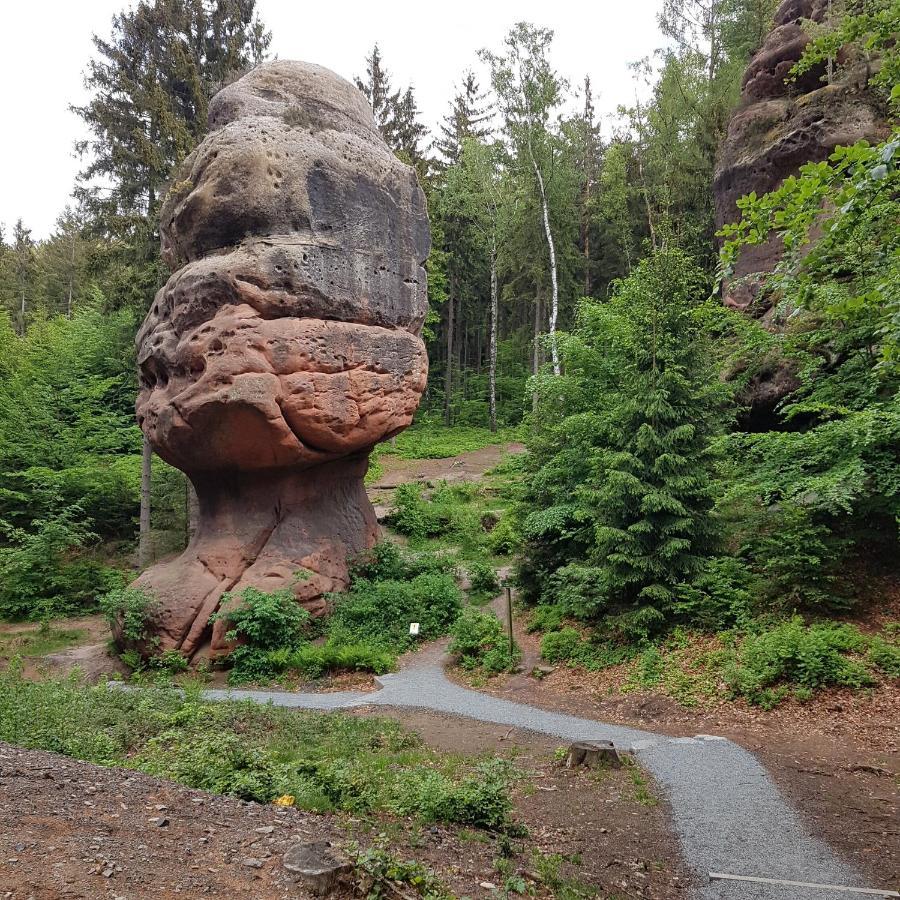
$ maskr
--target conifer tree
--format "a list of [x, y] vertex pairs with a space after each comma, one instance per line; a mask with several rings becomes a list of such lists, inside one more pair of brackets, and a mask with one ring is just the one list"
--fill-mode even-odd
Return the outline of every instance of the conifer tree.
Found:
[[405, 91], [393, 89], [389, 73], [383, 64], [380, 50], [376, 42], [371, 53], [366, 59], [366, 80], [355, 77], [354, 82], [367, 98], [372, 108], [376, 124], [385, 140], [394, 152], [408, 163], [417, 167], [421, 175], [425, 175], [425, 160], [420, 145], [428, 130], [419, 120], [419, 114], [412, 86], [408, 86]]
[[483, 141], [491, 134], [489, 123], [492, 112], [486, 93], [481, 92], [475, 74], [469, 69], [464, 74], [461, 86], [453, 100], [450, 112], [445, 116], [440, 127], [440, 135], [435, 141], [434, 146], [446, 162], [452, 164], [458, 161], [464, 140], [471, 139]]
[[229, 76], [263, 60], [270, 38], [255, 14], [255, 0], [141, 0], [136, 7], [113, 17], [111, 38], [93, 37], [97, 55], [90, 61], [84, 82], [92, 96], [86, 105], [72, 109], [86, 124], [92, 136], [75, 147], [87, 159], [78, 193], [102, 234], [129, 242], [135, 251], [155, 257], [155, 220], [172, 168], [187, 155], [205, 133], [208, 101]]
[[679, 589], [694, 580], [715, 548], [716, 529], [712, 512], [715, 490], [712, 440], [722, 425], [723, 392], [710, 367], [709, 355], [697, 316], [697, 305], [708, 293], [708, 282], [681, 251], [662, 251], [642, 261], [607, 302], [583, 301], [576, 330], [562, 340], [567, 372], [565, 379], [547, 379], [541, 387], [527, 499], [535, 511], [526, 518], [524, 530], [529, 539], [525, 566], [545, 601], [562, 598], [575, 613], [599, 620], [630, 638], [645, 637], [673, 621]]

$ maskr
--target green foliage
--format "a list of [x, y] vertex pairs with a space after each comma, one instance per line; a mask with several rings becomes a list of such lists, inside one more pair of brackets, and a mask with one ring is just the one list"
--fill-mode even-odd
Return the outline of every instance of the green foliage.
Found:
[[419, 739], [389, 720], [287, 710], [250, 703], [202, 701], [194, 685], [180, 691], [155, 685], [134, 691], [116, 690], [105, 685], [83, 686], [75, 680], [34, 682], [23, 679], [15, 666], [0, 673], [0, 739], [28, 748], [44, 749], [107, 766], [131, 768], [178, 781], [191, 787], [229, 794], [264, 803], [284, 794], [293, 795], [299, 807], [316, 811], [347, 810], [357, 814], [374, 811], [501, 830], [507, 828], [512, 807], [509, 797], [510, 766], [501, 760], [470, 761], [437, 755], [423, 748]]
[[[289, 589], [270, 594], [248, 587], [239, 598], [230, 599], [216, 617], [230, 622], [229, 639], [241, 642], [230, 655], [230, 683], [265, 682], [282, 675], [296, 673], [305, 678], [317, 678], [333, 672], [366, 671], [382, 674], [393, 668], [398, 655], [414, 644], [408, 630], [411, 622], [420, 622], [420, 639], [441, 637], [456, 618], [461, 606], [461, 595], [448, 562], [431, 554], [407, 552], [385, 541], [355, 559], [348, 591], [330, 595], [331, 612], [322, 622], [312, 623]], [[310, 642], [314, 627], [325, 637], [318, 645]]]
[[493, 598], [500, 592], [500, 584], [496, 570], [488, 561], [476, 559], [468, 564], [467, 571], [470, 583], [470, 599], [474, 602], [483, 602]]
[[558, 630], [549, 631], [541, 638], [541, 656], [545, 661], [553, 663], [563, 663], [590, 671], [595, 671], [619, 664], [633, 655], [633, 649], [618, 642], [605, 641], [582, 637], [581, 632], [569, 625]]
[[269, 593], [248, 586], [238, 596], [226, 592], [221, 599], [219, 611], [210, 617], [210, 621], [224, 620], [228, 623], [227, 639], [233, 641], [239, 641], [245, 646], [260, 650], [270, 650], [292, 645], [302, 638], [310, 617], [308, 612], [299, 605], [296, 598], [288, 588]]
[[379, 675], [390, 671], [394, 666], [397, 654], [366, 642], [346, 644], [332, 640], [320, 645], [306, 644], [292, 649], [284, 648], [268, 652], [260, 668], [268, 676], [288, 672], [296, 672], [303, 678], [316, 679], [330, 673], [359, 671], [370, 672]]
[[511, 670], [517, 663], [521, 654], [515, 644], [511, 653], [508, 638], [501, 623], [492, 612], [469, 606], [465, 608], [451, 628], [452, 639], [448, 650], [457, 656], [459, 665], [470, 671], [479, 670], [485, 674], [490, 675]]
[[350, 850], [356, 870], [367, 874], [373, 881], [373, 887], [367, 896], [367, 900], [379, 900], [383, 895], [382, 888], [383, 882], [397, 882], [412, 887], [419, 895], [431, 900], [454, 900], [454, 896], [444, 886], [425, 866], [415, 861], [400, 859], [383, 846], [376, 845], [363, 850], [351, 846]]
[[85, 549], [96, 537], [85, 523], [81, 509], [74, 506], [32, 520], [29, 529], [14, 527], [0, 520], [0, 533], [6, 537], [6, 546], [0, 545], [0, 617], [8, 619], [37, 619], [89, 611], [95, 608], [98, 597], [123, 582], [122, 574], [92, 558]]
[[723, 394], [712, 373], [697, 309], [704, 288], [702, 276], [680, 253], [668, 251], [645, 260], [606, 303], [583, 302], [575, 332], [560, 339], [567, 374], [535, 381], [539, 401], [530, 448], [522, 527], [526, 555], [519, 575], [528, 601], [560, 603], [571, 616], [604, 622], [627, 640], [643, 640], [675, 619], [679, 585], [690, 585], [704, 568], [704, 558], [715, 547], [713, 441], [722, 420]]
[[395, 442], [396, 446], [391, 445], [384, 448], [382, 453], [390, 453], [405, 459], [429, 459], [447, 458], [516, 440], [517, 434], [514, 429], [509, 428], [491, 432], [488, 427], [478, 427], [461, 424], [449, 428], [427, 415], [419, 417], [414, 425], [397, 436]]
[[875, 636], [870, 640], [867, 658], [869, 663], [876, 669], [889, 677], [900, 678], [900, 645], [896, 640], [892, 641], [880, 636]]
[[463, 555], [476, 558], [483, 556], [491, 547], [491, 527], [497, 516], [496, 503], [487, 489], [471, 482], [452, 483], [441, 480], [429, 491], [420, 483], [400, 484], [395, 491], [393, 508], [386, 521], [397, 532], [409, 537], [413, 546], [421, 546], [427, 540], [437, 541], [444, 546], [452, 546]]
[[858, 688], [872, 683], [872, 677], [863, 663], [851, 655], [864, 650], [865, 640], [854, 626], [827, 622], [816, 623], [806, 626], [798, 615], [789, 620], [763, 632], [748, 635], [738, 652], [735, 664], [727, 674], [732, 692], [764, 707], [771, 707], [785, 694], [788, 687], [795, 684], [810, 690], [832, 685]]
[[548, 662], [554, 663], [572, 660], [575, 656], [577, 649], [582, 645], [582, 635], [575, 627], [566, 627], [556, 631], [551, 631], [543, 636], [541, 642], [541, 657]]
[[142, 589], [134, 587], [123, 587], [109, 592], [100, 599], [100, 609], [104, 614], [111, 628], [118, 629], [124, 640], [133, 647], [140, 647], [149, 639], [154, 618], [158, 612], [159, 603], [157, 599]]
[[350, 590], [343, 594], [333, 595], [334, 609], [328, 624], [329, 639], [343, 643], [365, 642], [398, 654], [410, 646], [409, 626], [410, 622], [420, 622], [420, 638], [431, 639], [441, 636], [458, 616], [461, 605], [461, 593], [452, 576], [439, 572], [425, 572], [405, 580], [390, 580], [372, 581], [362, 578], [354, 578]]

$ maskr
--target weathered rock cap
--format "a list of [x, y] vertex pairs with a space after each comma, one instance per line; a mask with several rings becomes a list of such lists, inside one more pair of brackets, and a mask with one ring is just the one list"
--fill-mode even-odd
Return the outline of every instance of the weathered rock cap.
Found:
[[218, 92], [211, 100], [208, 113], [209, 131], [217, 130], [238, 119], [253, 116], [287, 118], [305, 129], [319, 131], [328, 128], [379, 136], [372, 110], [359, 90], [332, 71], [320, 65], [300, 61], [276, 60], [254, 69]]

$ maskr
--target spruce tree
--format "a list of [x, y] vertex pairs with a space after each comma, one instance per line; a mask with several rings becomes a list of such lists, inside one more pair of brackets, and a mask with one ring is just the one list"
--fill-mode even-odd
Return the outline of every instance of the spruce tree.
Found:
[[492, 113], [491, 105], [487, 101], [487, 94], [481, 92], [475, 74], [470, 69], [464, 74], [461, 87], [453, 99], [451, 110], [444, 118], [440, 128], [440, 135], [434, 142], [435, 149], [440, 153], [446, 163], [452, 164], [458, 161], [465, 140], [469, 138], [484, 142], [491, 132], [489, 124]]
[[270, 38], [254, 13], [255, 0], [141, 0], [136, 7], [114, 17], [110, 39], [93, 36], [96, 54], [89, 64], [84, 83], [92, 96], [85, 106], [72, 108], [89, 128], [90, 136], [75, 147], [88, 161], [80, 176], [79, 195], [100, 233], [129, 244], [134, 256], [156, 257], [155, 219], [173, 167], [190, 152], [205, 133], [208, 101], [229, 76], [263, 60]]
[[576, 330], [561, 340], [567, 371], [563, 379], [544, 379], [540, 395], [527, 500], [534, 510], [523, 523], [528, 542], [524, 572], [533, 599], [567, 603], [570, 612], [596, 620], [632, 639], [646, 637], [674, 620], [678, 590], [693, 581], [716, 546], [716, 529], [712, 512], [715, 492], [713, 441], [722, 424], [723, 389], [710, 367], [710, 357], [697, 316], [697, 306], [709, 292], [706, 280], [681, 251], [662, 251], [642, 261], [607, 302], [583, 301]]
[[377, 127], [392, 150], [406, 162], [417, 167], [421, 176], [426, 175], [426, 164], [420, 145], [428, 130], [419, 120], [419, 114], [412, 86], [408, 86], [405, 91], [393, 89], [389, 73], [383, 64], [380, 50], [376, 42], [371, 53], [366, 59], [366, 80], [356, 76], [353, 81], [370, 103]]

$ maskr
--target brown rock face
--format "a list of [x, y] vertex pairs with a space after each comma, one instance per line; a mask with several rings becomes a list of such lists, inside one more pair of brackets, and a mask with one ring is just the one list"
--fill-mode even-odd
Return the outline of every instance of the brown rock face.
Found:
[[190, 655], [210, 637], [213, 650], [225, 647], [222, 623], [208, 623], [226, 590], [291, 588], [299, 601], [316, 612], [324, 607], [323, 594], [347, 585], [347, 557], [375, 543], [378, 525], [362, 484], [371, 446], [409, 426], [425, 386], [428, 362], [420, 334], [427, 303], [424, 264], [431, 245], [424, 198], [413, 170], [395, 158], [378, 133], [366, 100], [354, 87], [323, 67], [279, 60], [256, 69], [215, 96], [209, 107], [210, 134], [184, 162], [161, 213], [162, 255], [174, 273], [158, 294], [137, 338], [141, 386], [137, 404], [138, 421], [158, 455], [188, 475], [198, 494], [200, 517], [194, 538], [180, 558], [152, 566], [134, 583], [159, 599], [158, 635], [161, 649], [177, 648]]
[[[874, 142], [884, 139], [889, 132], [883, 108], [866, 86], [869, 74], [865, 60], [839, 68], [831, 84], [823, 83], [824, 66], [809, 72], [795, 83], [785, 84], [791, 68], [800, 58], [810, 38], [800, 20], [822, 21], [828, 9], [827, 0], [783, 0], [775, 14], [773, 27], [761, 49], [752, 58], [743, 76], [741, 100], [730, 121], [726, 137], [719, 151], [714, 186], [717, 227], [738, 219], [737, 199], [754, 191], [759, 195], [774, 190], [805, 163], [826, 160], [836, 146], [852, 144], [864, 139]], [[760, 317], [769, 325], [772, 317], [771, 301], [761, 301], [760, 296], [765, 274], [773, 271], [783, 253], [779, 240], [774, 237], [765, 243], [742, 250], [731, 282], [725, 287], [724, 304]], [[778, 365], [751, 386], [749, 401], [772, 408], [799, 385], [794, 374]]]
[[[824, 67], [809, 72], [796, 83], [784, 84], [791, 68], [799, 60], [809, 40], [801, 20], [821, 21], [827, 10], [827, 0], [783, 0], [775, 15], [774, 26], [761, 49], [752, 58], [743, 77], [741, 102], [731, 117], [726, 138], [720, 148], [714, 184], [717, 226], [737, 220], [736, 200], [753, 191], [759, 195], [775, 189], [790, 175], [796, 174], [801, 165], [826, 159], [838, 145], [847, 145], [862, 140], [881, 141], [890, 131], [876, 97], [865, 88], [869, 73], [863, 60], [838, 72], [830, 85], [822, 82]], [[780, 246], [774, 241], [743, 251], [735, 273], [737, 279], [752, 273], [770, 273], [780, 257]], [[739, 284], [726, 294], [726, 303], [742, 309], [750, 306], [757, 292]]]

